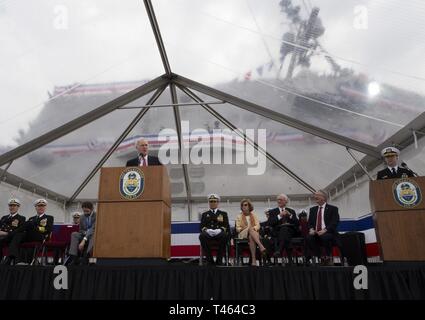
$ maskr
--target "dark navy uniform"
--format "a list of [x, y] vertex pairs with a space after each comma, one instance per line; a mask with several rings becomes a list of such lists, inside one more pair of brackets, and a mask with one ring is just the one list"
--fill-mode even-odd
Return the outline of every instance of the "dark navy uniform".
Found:
[[[377, 176], [377, 180], [401, 178], [414, 177], [414, 172], [406, 168], [396, 166], [400, 152], [400, 150], [394, 147], [385, 147], [381, 152], [382, 157], [384, 158], [388, 167], [378, 172]], [[393, 158], [391, 160], [387, 160], [387, 157]], [[395, 166], [395, 167], [390, 169], [391, 166]]]
[[2, 249], [4, 245], [9, 243], [11, 240], [16, 230], [23, 225], [26, 219], [25, 217], [16, 213], [16, 214], [12, 216], [11, 214], [6, 215], [0, 218], [0, 230], [8, 233], [7, 235], [2, 238], [0, 238], [0, 261], [2, 260], [3, 256], [3, 251]]
[[17, 229], [18, 227], [22, 226], [26, 219], [25, 217], [17, 213], [13, 216], [10, 214], [1, 217], [0, 222], [0, 230], [6, 232], [10, 233]]
[[[218, 242], [217, 261], [217, 265], [222, 265], [222, 259], [229, 236], [230, 227], [227, 213], [218, 209], [210, 209], [202, 214], [200, 227], [201, 231], [199, 238], [203, 249], [206, 255], [208, 263], [213, 264], [214, 262], [211, 251], [211, 246], [212, 242]], [[215, 230], [220, 229], [221, 231], [218, 235], [212, 236], [207, 233], [207, 229]]]
[[412, 171], [401, 167], [398, 167], [397, 170], [396, 169], [394, 174], [388, 167], [383, 170], [379, 171], [377, 175], [377, 180], [388, 179], [400, 178], [409, 177], [413, 177], [414, 175]]
[[15, 258], [19, 256], [19, 245], [23, 242], [41, 242], [49, 237], [52, 231], [53, 227], [54, 219], [52, 215], [42, 214], [41, 216], [37, 215], [32, 217], [16, 230], [10, 242], [9, 249], [9, 256]]

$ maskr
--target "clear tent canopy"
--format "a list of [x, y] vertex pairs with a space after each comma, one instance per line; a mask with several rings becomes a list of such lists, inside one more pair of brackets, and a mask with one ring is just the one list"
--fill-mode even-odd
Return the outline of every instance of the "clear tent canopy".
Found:
[[[359, 5], [358, 1], [302, 0], [261, 1], [251, 0], [161, 0], [153, 1], [129, 0], [124, 3], [110, 0], [74, 1], [4, 1], [0, 2], [0, 36], [3, 48], [0, 52], [2, 109], [0, 149], [1, 180], [69, 204], [86, 199], [96, 200], [100, 166], [124, 166], [126, 160], [135, 156], [134, 142], [143, 137], [149, 141], [151, 152], [159, 154], [165, 143], [159, 133], [169, 132], [167, 138], [172, 152], [188, 148], [191, 159], [167, 165], [170, 177], [173, 202], [189, 212], [192, 203], [204, 200], [207, 194], [217, 192], [231, 200], [247, 196], [256, 199], [266, 199], [281, 191], [295, 198], [309, 197], [311, 191], [324, 188], [330, 191], [340, 184], [348, 183], [364, 173], [358, 161], [371, 173], [380, 163], [380, 149], [389, 144], [403, 149], [413, 144], [421, 146], [425, 122], [425, 64], [422, 57], [425, 47], [423, 21], [425, 3], [420, 1], [368, 0]], [[226, 154], [233, 160], [226, 163]]]

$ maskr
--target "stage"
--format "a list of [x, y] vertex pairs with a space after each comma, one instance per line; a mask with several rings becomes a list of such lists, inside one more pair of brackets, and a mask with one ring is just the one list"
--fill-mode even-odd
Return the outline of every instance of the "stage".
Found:
[[57, 290], [54, 286], [54, 278], [59, 275], [53, 273], [54, 266], [0, 266], [0, 299], [5, 300], [110, 300], [212, 300], [348, 300], [425, 299], [425, 263], [417, 263], [368, 266], [368, 290], [355, 290], [353, 283], [354, 278], [353, 267], [324, 267], [320, 266], [302, 267], [203, 267], [180, 263], [171, 263], [164, 266], [129, 266], [125, 267], [97, 266], [84, 266], [68, 267], [68, 289]]

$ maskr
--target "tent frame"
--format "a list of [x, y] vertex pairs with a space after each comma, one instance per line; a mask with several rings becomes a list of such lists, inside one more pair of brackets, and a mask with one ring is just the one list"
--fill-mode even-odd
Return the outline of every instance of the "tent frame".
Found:
[[[358, 151], [366, 155], [359, 161], [368, 170], [373, 170], [381, 163], [380, 150], [385, 146], [394, 145], [404, 150], [413, 141], [412, 131], [425, 131], [425, 113], [422, 114], [383, 143], [378, 146], [369, 145], [288, 116], [261, 105], [250, 102], [176, 74], [172, 71], [153, 6], [151, 0], [144, 0], [145, 7], [157, 45], [165, 73], [129, 92], [103, 105], [5, 153], [0, 156], [0, 166], [6, 165], [6, 169], [0, 169], [1, 178], [9, 184], [29, 190], [41, 195], [49, 195], [61, 202], [66, 202], [68, 207], [74, 202], [82, 191], [129, 133], [146, 114], [166, 88], [170, 88], [172, 108], [178, 136], [180, 152], [183, 146], [179, 107], [186, 104], [179, 104], [176, 91], [176, 86], [198, 104], [232, 130], [237, 129], [232, 123], [197, 96], [194, 91], [201, 93], [244, 110], [329, 141], [349, 149]], [[65, 196], [11, 174], [6, 171], [14, 160], [23, 156], [116, 110], [128, 108], [128, 104], [148, 94], [155, 91], [145, 107], [140, 111], [70, 197]], [[244, 135], [241, 135], [245, 142], [254, 145], [256, 150], [266, 155], [267, 159], [273, 163], [292, 178], [309, 192], [313, 192], [315, 188], [311, 186], [299, 176]], [[353, 175], [358, 177], [364, 174], [360, 165], [356, 164], [326, 187], [328, 191], [333, 189], [340, 185], [346, 185], [353, 181]], [[188, 206], [189, 220], [192, 212], [192, 203], [201, 200], [192, 196], [187, 166], [183, 162], [182, 167], [184, 175], [186, 190], [186, 196], [185, 201]], [[310, 193], [296, 195], [300, 199], [305, 199], [309, 197]], [[270, 197], [253, 195], [253, 198], [265, 199]], [[179, 197], [178, 202], [184, 201]]]

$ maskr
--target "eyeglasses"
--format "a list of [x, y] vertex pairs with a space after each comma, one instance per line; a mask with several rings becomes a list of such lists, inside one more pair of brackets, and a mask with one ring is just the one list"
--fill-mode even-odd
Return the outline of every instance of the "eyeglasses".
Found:
[[44, 207], [47, 205], [43, 204], [38, 204], [35, 206], [40, 207]]
[[215, 200], [209, 200], [209, 203], [216, 203], [219, 201]]
[[243, 206], [249, 206], [249, 204], [248, 203], [244, 203]]

